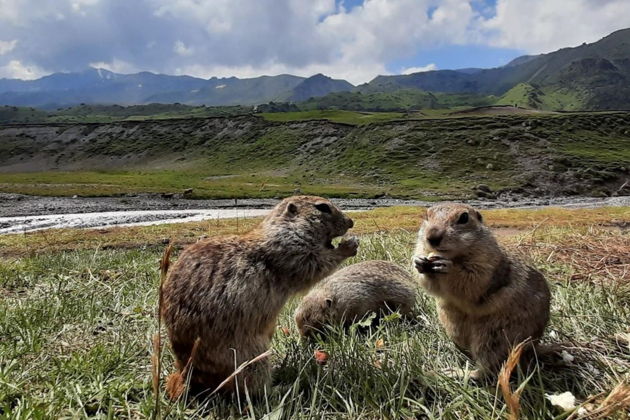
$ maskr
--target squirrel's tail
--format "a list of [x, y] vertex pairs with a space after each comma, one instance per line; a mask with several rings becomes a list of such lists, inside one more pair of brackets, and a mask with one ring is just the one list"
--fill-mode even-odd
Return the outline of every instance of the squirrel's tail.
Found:
[[574, 359], [588, 359], [588, 349], [581, 346], [576, 346], [576, 343], [572, 342], [560, 342], [556, 343], [551, 343], [537, 344], [535, 348], [535, 356], [537, 360], [547, 365], [560, 367], [563, 366], [569, 366], [573, 363]]

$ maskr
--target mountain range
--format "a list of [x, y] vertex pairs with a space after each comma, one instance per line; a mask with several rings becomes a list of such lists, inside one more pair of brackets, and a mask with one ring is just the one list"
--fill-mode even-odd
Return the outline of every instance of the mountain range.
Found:
[[[80, 104], [113, 104], [126, 105], [156, 103], [178, 103], [194, 105], [255, 105], [271, 102], [304, 102], [310, 99], [331, 96], [332, 100], [322, 100], [333, 108], [339, 92], [350, 92], [356, 95], [392, 93], [408, 90], [450, 94], [470, 94], [490, 97], [487, 102], [540, 109], [569, 110], [630, 109], [630, 28], [613, 33], [597, 42], [559, 50], [552, 53], [519, 57], [502, 67], [487, 69], [436, 70], [406, 75], [379, 76], [369, 82], [356, 87], [344, 80], [338, 80], [319, 74], [307, 78], [290, 75], [266, 76], [244, 79], [233, 77], [204, 79], [187, 76], [173, 76], [144, 72], [126, 75], [93, 68], [78, 73], [57, 73], [34, 80], [0, 79], [0, 105], [27, 106], [49, 109]], [[353, 96], [341, 95], [344, 101], [352, 100]]]
[[127, 105], [157, 103], [183, 103], [193, 105], [252, 105], [274, 101], [301, 101], [313, 96], [322, 96], [332, 92], [350, 91], [355, 87], [344, 80], [335, 80], [320, 74], [307, 78], [290, 75], [264, 76], [255, 78], [241, 79], [235, 77], [202, 79], [188, 76], [174, 76], [143, 72], [135, 74], [119, 74], [103, 69], [91, 68], [77, 73], [56, 73], [31, 81], [12, 79], [0, 79], [0, 104], [6, 105], [48, 108], [81, 104], [112, 104]]

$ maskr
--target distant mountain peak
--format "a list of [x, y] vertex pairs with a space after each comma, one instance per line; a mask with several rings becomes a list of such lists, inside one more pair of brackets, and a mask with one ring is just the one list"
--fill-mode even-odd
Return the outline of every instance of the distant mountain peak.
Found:
[[293, 93], [289, 98], [290, 101], [297, 102], [307, 100], [312, 97], [318, 97], [327, 95], [328, 93], [350, 91], [355, 87], [348, 82], [344, 80], [333, 79], [325, 75], [318, 73], [304, 80], [293, 89]]

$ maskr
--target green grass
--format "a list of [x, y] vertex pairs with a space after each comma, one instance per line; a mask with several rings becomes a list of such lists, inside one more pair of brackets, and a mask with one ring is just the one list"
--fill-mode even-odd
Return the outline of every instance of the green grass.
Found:
[[324, 119], [335, 122], [357, 125], [381, 121], [386, 121], [403, 118], [405, 114], [398, 112], [364, 112], [341, 110], [314, 110], [310, 111], [285, 112], [279, 113], [262, 113], [261, 116], [270, 121], [289, 121], [312, 120]]
[[[0, 260], [0, 417], [17, 419], [44, 418], [144, 418], [152, 415], [154, 402], [150, 374], [151, 338], [158, 328], [155, 317], [160, 249], [137, 247], [133, 249], [87, 249]], [[292, 300], [283, 311], [277, 325], [289, 328], [287, 336], [278, 330], [272, 343], [276, 379], [265, 400], [251, 403], [244, 398], [242, 414], [236, 405], [222, 400], [171, 404], [160, 395], [161, 410], [172, 418], [210, 417], [287, 419], [300, 418], [386, 418], [505, 419], [507, 410], [500, 392], [493, 386], [477, 386], [444, 374], [448, 368], [465, 367], [468, 360], [457, 351], [438, 324], [433, 300], [420, 292], [414, 320], [406, 321], [393, 317], [365, 332], [331, 330], [326, 339], [310, 343], [300, 342], [291, 316], [298, 300]], [[525, 389], [520, 399], [523, 418], [540, 419], [566, 418], [566, 414], [551, 406], [544, 395], [571, 391], [581, 402], [592, 395], [609, 392], [617, 383], [630, 381], [630, 349], [615, 342], [614, 335], [627, 332], [630, 321], [630, 284], [623, 268], [628, 258], [604, 260], [604, 268], [596, 269], [600, 251], [630, 244], [628, 232], [598, 228], [587, 230], [565, 227], [537, 227], [513, 237], [501, 237], [506, 245], [537, 265], [547, 276], [553, 292], [552, 317], [545, 342], [573, 342], [570, 353], [577, 358], [570, 367], [538, 366], [530, 377], [519, 376], [511, 386]], [[415, 237], [413, 231], [372, 232], [362, 236], [359, 255], [347, 263], [384, 258], [408, 267]], [[328, 364], [320, 367], [312, 358], [315, 349], [330, 353]], [[172, 356], [165, 346], [163, 375], [171, 370]], [[584, 274], [590, 269], [589, 278], [575, 276]]]
[[618, 147], [627, 142], [619, 137], [616, 133], [606, 136], [601, 135], [595, 136], [591, 133], [582, 132], [575, 133], [581, 136], [580, 142], [570, 141], [564, 142], [563, 148], [565, 152], [575, 158], [582, 159], [586, 162], [603, 162], [611, 164], [623, 164], [630, 163], [630, 147]]
[[154, 103], [145, 105], [122, 106], [118, 105], [82, 105], [65, 108], [60, 108], [54, 111], [47, 111], [26, 107], [4, 106], [0, 107], [0, 123], [104, 123], [120, 121], [131, 121], [154, 120], [185, 118], [202, 118], [251, 114], [254, 110], [250, 106], [223, 106], [219, 107], [205, 106], [193, 106], [178, 104], [162, 104]]
[[383, 189], [348, 178], [343, 178], [332, 181], [307, 182], [306, 176], [284, 176], [263, 171], [244, 175], [214, 175], [216, 172], [202, 172], [194, 170], [166, 171], [148, 170], [146, 171], [107, 171], [89, 172], [85, 171], [67, 172], [44, 172], [9, 174], [0, 174], [0, 192], [17, 192], [34, 195], [53, 196], [107, 196], [138, 193], [180, 193], [189, 188], [193, 188], [193, 198], [257, 198], [280, 197], [292, 194], [297, 190], [307, 194], [316, 194], [337, 197], [371, 197], [382, 193]]

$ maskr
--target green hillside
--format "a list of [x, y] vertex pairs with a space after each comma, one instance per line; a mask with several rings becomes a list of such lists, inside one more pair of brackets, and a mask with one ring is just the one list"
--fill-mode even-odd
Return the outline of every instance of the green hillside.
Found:
[[1, 106], [0, 109], [0, 123], [29, 123], [42, 122], [47, 120], [48, 114], [44, 111], [33, 108], [27, 107]]
[[587, 93], [580, 90], [557, 86], [551, 86], [542, 88], [538, 88], [526, 83], [520, 83], [500, 97], [496, 103], [498, 105], [512, 105], [536, 109], [553, 111], [556, 110], [573, 111], [582, 110], [586, 107]]
[[612, 195], [630, 176], [630, 113], [598, 113], [593, 114], [462, 116], [456, 118], [396, 120], [366, 124], [340, 124], [323, 120], [270, 121], [254, 116], [200, 119], [126, 122], [105, 124], [59, 124], [0, 128], [0, 191], [55, 195], [106, 195], [143, 192], [179, 192], [192, 187], [197, 197], [275, 197], [299, 191], [336, 196], [374, 197], [383, 195], [434, 199], [471, 197], [475, 186], [486, 183], [494, 193], [507, 192], [534, 196], [584, 194], [593, 195]]
[[363, 111], [405, 111], [431, 109], [443, 109], [466, 106], [483, 106], [495, 104], [496, 97], [466, 93], [453, 94], [443, 93], [433, 93], [415, 89], [400, 89], [389, 92], [383, 92], [365, 93], [360, 91], [332, 93], [322, 97], [316, 98], [297, 104], [301, 110], [328, 109], [337, 109]]

